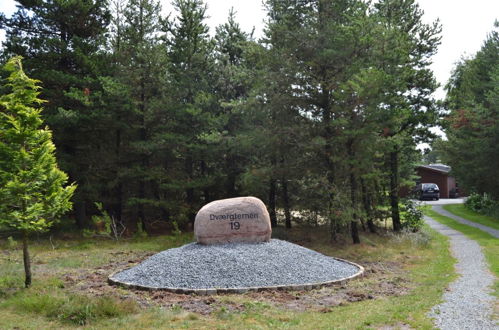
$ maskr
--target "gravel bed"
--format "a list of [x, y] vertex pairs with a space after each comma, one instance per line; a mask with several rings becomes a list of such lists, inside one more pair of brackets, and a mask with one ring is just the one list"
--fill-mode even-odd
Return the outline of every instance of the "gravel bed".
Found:
[[275, 239], [265, 243], [235, 243], [215, 245], [203, 245], [195, 243], [188, 244], [181, 247], [167, 250], [154, 255], [135, 267], [116, 273], [109, 278], [111, 282], [145, 288], [207, 289], [260, 288], [280, 286], [315, 284], [345, 279], [361, 273], [363, 269], [357, 265], [330, 257], [292, 243]]
[[453, 256], [457, 259], [456, 272], [461, 276], [451, 284], [443, 296], [444, 302], [434, 307], [429, 314], [430, 317], [434, 318], [436, 327], [446, 330], [447, 329], [499, 329], [499, 326], [495, 322], [491, 320], [492, 312], [492, 307], [495, 299], [491, 294], [492, 290], [491, 287], [495, 278], [489, 271], [483, 254], [480, 247], [477, 242], [468, 238], [462, 233], [437, 222], [429, 217], [425, 217], [425, 221], [434, 229], [450, 238], [451, 251]]
[[458, 216], [446, 210], [441, 206], [439, 205], [435, 205], [434, 207], [433, 205], [433, 210], [440, 214], [455, 220], [463, 224], [477, 228], [488, 233], [493, 236], [497, 238], [499, 238], [499, 230], [490, 227], [474, 222], [468, 220]]

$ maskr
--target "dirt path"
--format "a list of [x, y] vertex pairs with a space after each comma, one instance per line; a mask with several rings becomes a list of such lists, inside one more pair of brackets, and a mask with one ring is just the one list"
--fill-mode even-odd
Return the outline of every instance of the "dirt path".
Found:
[[499, 238], [499, 230], [474, 222], [468, 220], [458, 216], [446, 210], [440, 205], [433, 205], [433, 210], [442, 215], [450, 218], [456, 220], [456, 221], [466, 225], [474, 227], [486, 232], [493, 236], [497, 238]]
[[470, 239], [460, 232], [443, 225], [429, 217], [425, 217], [425, 221], [434, 229], [450, 238], [450, 243], [452, 255], [457, 259], [456, 272], [461, 276], [449, 286], [448, 291], [444, 293], [443, 298], [444, 302], [434, 307], [429, 315], [435, 319], [435, 326], [441, 329], [499, 329], [499, 327], [495, 322], [491, 320], [493, 306], [495, 299], [491, 294], [492, 290], [491, 287], [495, 279], [494, 275], [489, 271], [483, 254], [479, 245], [476, 241]]

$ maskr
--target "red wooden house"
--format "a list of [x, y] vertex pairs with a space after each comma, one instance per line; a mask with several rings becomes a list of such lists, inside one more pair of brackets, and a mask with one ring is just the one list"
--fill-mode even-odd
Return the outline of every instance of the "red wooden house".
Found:
[[441, 164], [432, 164], [428, 165], [421, 165], [416, 168], [417, 175], [421, 177], [416, 183], [433, 183], [437, 184], [440, 189], [440, 198], [453, 198], [458, 197], [457, 194], [458, 189], [455, 178], [448, 174], [450, 174], [451, 167]]

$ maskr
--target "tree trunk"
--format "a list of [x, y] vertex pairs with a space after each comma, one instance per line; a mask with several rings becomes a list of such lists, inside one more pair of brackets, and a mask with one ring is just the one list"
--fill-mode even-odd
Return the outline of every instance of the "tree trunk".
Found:
[[270, 182], [269, 191], [269, 212], [271, 224], [272, 228], [273, 228], [277, 226], [276, 205], [276, 180], [272, 178], [271, 178]]
[[353, 212], [352, 216], [353, 218], [351, 222], [351, 234], [354, 244], [360, 244], [360, 239], [357, 224], [357, 220], [358, 216], [356, 211], [357, 207], [357, 202], [356, 198], [357, 190], [357, 184], [354, 170], [353, 160], [355, 155], [353, 147], [354, 141], [350, 138], [347, 144], [347, 146], [349, 159], [350, 163], [349, 167], [350, 181], [350, 189], [351, 205]]
[[360, 239], [357, 224], [357, 212], [355, 212], [356, 206], [356, 183], [355, 176], [353, 172], [353, 168], [351, 168], [350, 178], [351, 200], [352, 209], [354, 210], [353, 214], [353, 218], [351, 222], [351, 233], [352, 239], [354, 244], [360, 244]]
[[332, 114], [329, 108], [329, 100], [328, 93], [325, 87], [322, 87], [323, 99], [323, 111], [324, 133], [324, 138], [325, 142], [324, 149], [324, 159], [326, 170], [326, 176], [328, 184], [328, 217], [330, 224], [330, 234], [333, 241], [337, 241], [337, 235], [339, 231], [339, 220], [334, 209], [333, 211], [335, 194], [334, 188], [335, 174], [335, 165], [332, 159], [333, 149], [332, 145], [333, 135], [333, 131], [331, 127]]
[[289, 229], [292, 227], [291, 219], [290, 204], [289, 196], [288, 191], [288, 183], [285, 177], [282, 181], [282, 189], [284, 206], [285, 218], [285, 227]]
[[[142, 75], [140, 82], [140, 102], [139, 106], [141, 119], [140, 135], [140, 139], [144, 144], [147, 139], [146, 116], [145, 80], [146, 78]], [[146, 223], [144, 205], [144, 201], [146, 197], [146, 178], [142, 175], [139, 181], [139, 197], [140, 201], [138, 207], [138, 217], [142, 224], [144, 230], [146, 230]], [[148, 169], [148, 156], [143, 154], [142, 157], [141, 164], [143, 173], [147, 173]], [[141, 11], [142, 13], [142, 6]]]
[[370, 232], [372, 233], [376, 233], [376, 227], [373, 220], [371, 215], [370, 214], [367, 220], [367, 225], [369, 229]]
[[393, 227], [393, 231], [401, 231], [401, 226], [399, 208], [399, 190], [398, 159], [398, 151], [396, 146], [395, 150], [390, 153], [390, 193], [391, 211]]
[[75, 218], [78, 229], [83, 229], [87, 226], [86, 205], [85, 201], [75, 201], [74, 204], [74, 210]]
[[226, 167], [228, 170], [226, 186], [226, 189], [228, 197], [236, 197], [236, 180], [237, 178], [236, 171], [234, 163], [235, 163], [233, 157], [229, 155], [226, 160]]
[[118, 223], [122, 223], [123, 205], [123, 188], [122, 183], [119, 183], [116, 188], [116, 198], [117, 198], [114, 209], [114, 216], [115, 216]]
[[26, 288], [30, 287], [32, 282], [31, 265], [30, 257], [28, 247], [28, 233], [24, 231], [23, 236], [23, 258], [25, 273], [25, 286]]
[[[114, 214], [118, 222], [118, 223], [122, 223], [123, 198], [123, 185], [122, 180], [119, 176], [119, 170], [121, 166], [121, 144], [122, 137], [120, 129], [116, 129], [116, 139], [115, 144], [116, 150], [115, 155], [116, 153], [116, 170], [115, 174], [119, 181], [118, 185], [117, 183], [115, 194], [116, 194], [116, 200], [114, 208]], [[118, 116], [118, 122], [121, 122], [121, 118], [122, 117]]]
[[[205, 203], [209, 203], [211, 200], [210, 190], [209, 187], [205, 187], [203, 190], [204, 200]], [[203, 160], [202, 159], [200, 165], [201, 171], [201, 175], [202, 177], [206, 177], [207, 175], [207, 169], [206, 162]]]
[[354, 245], [355, 244], [360, 244], [360, 239], [358, 230], [357, 223], [356, 221], [351, 221], [351, 233]]
[[[226, 191], [228, 197], [237, 197], [236, 184], [237, 178], [239, 173], [237, 163], [238, 165], [238, 157], [233, 153], [235, 153], [233, 149], [229, 147], [229, 141], [226, 146], [227, 150], [226, 165], [227, 172]], [[225, 129], [229, 132], [229, 136], [233, 136], [235, 134], [231, 124], [232, 121], [230, 119]]]
[[366, 213], [367, 217], [367, 224], [368, 228], [371, 233], [376, 233], [376, 228], [373, 221], [372, 202], [370, 194], [364, 180], [362, 178], [361, 180], [361, 185], [363, 200], [364, 209]]
[[141, 179], [139, 183], [139, 197], [140, 201], [138, 205], [138, 216], [139, 220], [142, 224], [143, 231], [144, 230], [146, 230], [146, 226], [145, 215], [143, 200], [145, 199], [145, 184], [144, 180]]
[[[193, 211], [194, 197], [194, 190], [191, 186], [186, 189], [186, 201], [188, 208], [188, 215], [187, 215], [190, 223], [194, 225], [195, 216], [195, 212]], [[190, 184], [193, 179], [194, 171], [192, 158], [189, 154], [186, 158], [186, 163], [185, 163], [187, 175], [188, 175], [188, 183]]]

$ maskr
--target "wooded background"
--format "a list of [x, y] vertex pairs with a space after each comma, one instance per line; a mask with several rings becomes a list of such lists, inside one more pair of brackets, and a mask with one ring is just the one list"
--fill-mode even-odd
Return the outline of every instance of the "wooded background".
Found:
[[[43, 88], [41, 98], [47, 100], [43, 114], [47, 125], [52, 129], [60, 166], [78, 186], [74, 198], [74, 217], [80, 229], [90, 225], [89, 216], [98, 212], [94, 202], [102, 202], [104, 209], [133, 233], [139, 225], [150, 233], [190, 226], [200, 206], [216, 199], [247, 195], [259, 197], [267, 204], [273, 225], [281, 221], [289, 228], [295, 220], [329, 224], [332, 238], [341, 230], [350, 230], [354, 242], [359, 242], [358, 227], [374, 232], [376, 219], [391, 218], [395, 231], [401, 230], [405, 222], [400, 217], [398, 192], [401, 184], [411, 185], [415, 162], [421, 160], [416, 146], [435, 137], [428, 129], [439, 123], [441, 108], [431, 95], [438, 86], [429, 66], [439, 44], [440, 25], [423, 23], [422, 12], [413, 0], [382, 0], [373, 4], [362, 0], [313, 1], [269, 0], [265, 2], [268, 13], [264, 37], [258, 40], [240, 28], [233, 13], [211, 36], [206, 23], [206, 7], [202, 0], [174, 0], [175, 16], [162, 17], [159, 2], [148, 0], [26, 1], [12, 17], [0, 16], [0, 27], [7, 32], [0, 57], [3, 62], [15, 55], [24, 56], [24, 67], [29, 76], [41, 80]], [[461, 82], [467, 76], [469, 61], [459, 67], [449, 89], [454, 90], [450, 106], [460, 108]]]

